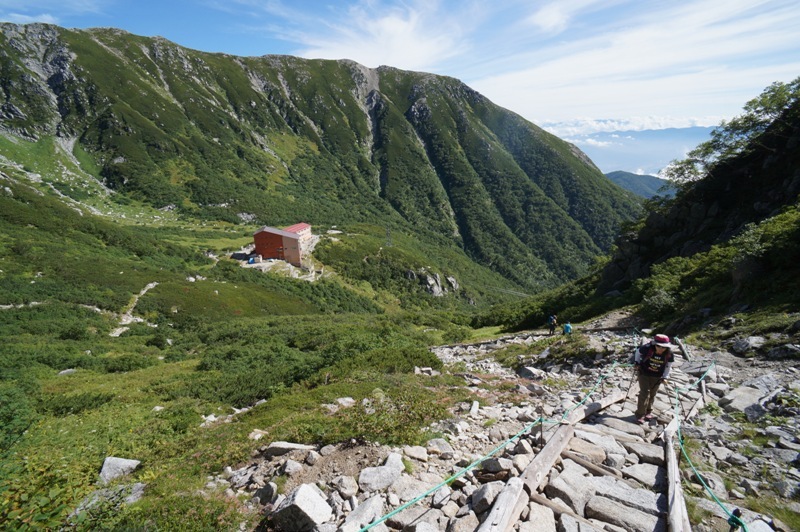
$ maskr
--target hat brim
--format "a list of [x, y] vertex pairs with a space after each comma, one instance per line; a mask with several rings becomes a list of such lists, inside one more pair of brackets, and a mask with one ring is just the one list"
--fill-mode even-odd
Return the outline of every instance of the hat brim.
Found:
[[656, 346], [659, 346], [667, 348], [675, 348], [676, 346], [670, 343], [655, 343]]

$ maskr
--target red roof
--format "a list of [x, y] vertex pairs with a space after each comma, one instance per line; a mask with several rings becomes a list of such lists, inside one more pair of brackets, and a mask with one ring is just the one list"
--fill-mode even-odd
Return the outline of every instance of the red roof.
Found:
[[310, 224], [306, 223], [298, 223], [293, 225], [292, 225], [283, 229], [284, 231], [292, 233], [298, 233], [306, 229], [310, 229], [311, 228]]
[[259, 233], [264, 232], [294, 239], [298, 239], [299, 237], [297, 233], [287, 231], [267, 226], [265, 226], [260, 229], [254, 233], [254, 236]]

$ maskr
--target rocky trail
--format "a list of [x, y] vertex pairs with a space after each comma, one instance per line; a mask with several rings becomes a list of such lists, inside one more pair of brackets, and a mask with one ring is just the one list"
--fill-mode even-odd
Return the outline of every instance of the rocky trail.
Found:
[[[797, 363], [763, 361], [756, 363], [721, 350], [712, 353], [685, 345], [688, 358], [678, 356], [668, 386], [661, 386], [655, 407], [657, 417], [644, 425], [636, 424], [633, 412], [638, 390], [628, 358], [643, 339], [609, 323], [597, 322], [582, 330], [599, 348], [594, 360], [566, 364], [549, 359], [547, 352], [529, 354], [518, 373], [495, 362], [490, 353], [511, 344], [531, 344], [543, 335], [534, 332], [471, 345], [443, 346], [433, 350], [448, 368], [457, 366], [466, 386], [472, 390], [476, 400], [459, 405], [449, 418], [432, 425], [431, 432], [445, 435], [422, 446], [391, 447], [360, 442], [321, 447], [274, 441], [261, 447], [249, 464], [209, 479], [208, 490], [225, 490], [231, 496], [250, 494], [253, 507], [268, 517], [264, 529], [284, 531], [314, 530], [322, 532], [372, 530], [443, 531], [593, 531], [730, 530], [726, 522], [734, 508], [740, 508], [749, 531], [790, 530], [779, 519], [743, 508], [745, 496], [768, 495], [781, 498], [789, 508], [800, 512], [796, 499], [800, 477], [797, 405], [787, 406], [800, 390]], [[480, 386], [487, 381], [500, 381], [524, 399], [509, 402]], [[702, 457], [701, 464], [690, 463], [680, 448], [681, 437]], [[770, 420], [766, 427], [742, 431], [737, 422], [746, 419], [752, 422]], [[702, 523], [689, 524], [687, 504], [704, 515]], [[354, 400], [342, 397], [333, 408], [352, 408]]]

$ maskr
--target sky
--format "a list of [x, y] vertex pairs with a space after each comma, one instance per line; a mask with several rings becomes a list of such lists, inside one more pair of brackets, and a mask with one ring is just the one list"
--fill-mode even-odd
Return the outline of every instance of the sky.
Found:
[[350, 59], [372, 68], [382, 65], [455, 77], [495, 102], [589, 152], [621, 143], [625, 135], [600, 139], [595, 134], [714, 126], [741, 113], [743, 105], [775, 81], [788, 82], [800, 76], [800, 2], [794, 0], [355, 0], [333, 1], [289, 0], [0, 0], [0, 20], [17, 23], [46, 22], [69, 28], [116, 27], [138, 35], [159, 36], [196, 50], [246, 56], [285, 54], [308, 58]]

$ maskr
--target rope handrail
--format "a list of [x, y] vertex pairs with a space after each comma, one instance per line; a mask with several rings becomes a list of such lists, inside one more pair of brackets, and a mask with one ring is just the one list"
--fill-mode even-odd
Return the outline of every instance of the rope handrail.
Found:
[[700, 378], [690, 385], [682, 387], [673, 387], [674, 395], [673, 415], [677, 422], [677, 430], [678, 442], [682, 453], [695, 475], [700, 481], [706, 491], [722, 510], [727, 514], [729, 523], [740, 525], [744, 532], [748, 532], [747, 526], [743, 519], [733, 514], [718, 498], [709, 487], [689, 456], [684, 444], [684, 440], [681, 429], [681, 417], [678, 410], [680, 404], [680, 392], [687, 392], [696, 386], [707, 377], [711, 369], [716, 365], [716, 360], [712, 362]]

